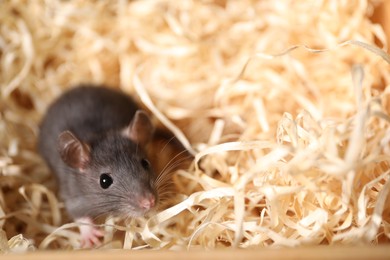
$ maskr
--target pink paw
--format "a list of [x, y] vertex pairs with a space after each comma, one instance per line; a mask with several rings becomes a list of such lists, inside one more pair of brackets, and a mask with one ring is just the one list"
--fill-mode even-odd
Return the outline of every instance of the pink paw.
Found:
[[93, 223], [91, 219], [87, 217], [83, 218], [79, 218], [76, 222], [80, 224], [79, 229], [80, 229], [81, 241], [81, 247], [84, 248], [91, 248], [96, 247], [101, 245], [101, 241], [98, 239], [104, 236], [104, 233], [100, 230], [95, 227], [94, 227]]

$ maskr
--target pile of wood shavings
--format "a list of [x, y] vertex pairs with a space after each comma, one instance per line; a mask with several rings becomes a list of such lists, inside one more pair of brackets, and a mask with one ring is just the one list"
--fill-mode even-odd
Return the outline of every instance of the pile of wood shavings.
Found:
[[[287, 246], [333, 244], [388, 243], [390, 236], [389, 169], [390, 139], [389, 122], [390, 94], [387, 88], [390, 81], [389, 65], [383, 59], [390, 59], [378, 49], [371, 49], [375, 41], [386, 48], [387, 44], [381, 27], [369, 21], [375, 4], [365, 0], [339, 1], [227, 1], [223, 0], [207, 1], [32, 1], [14, 0], [0, 2], [0, 79], [1, 91], [0, 116], [0, 250], [4, 252], [54, 248], [66, 249], [79, 248], [79, 237], [75, 224], [69, 224], [61, 202], [56, 196], [56, 186], [50, 173], [36, 152], [35, 147], [39, 121], [49, 103], [67, 88], [80, 83], [103, 83], [132, 93], [196, 155], [192, 167], [177, 171], [173, 178], [176, 191], [172, 206], [148, 218], [128, 220], [126, 227], [110, 217], [102, 227], [106, 230], [103, 248], [168, 249]], [[347, 40], [356, 40], [369, 44], [361, 46], [357, 41], [339, 45]], [[295, 44], [311, 47], [294, 49]]]

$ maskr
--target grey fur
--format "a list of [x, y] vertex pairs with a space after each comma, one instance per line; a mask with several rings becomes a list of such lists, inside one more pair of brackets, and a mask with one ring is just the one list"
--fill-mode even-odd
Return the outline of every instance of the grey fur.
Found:
[[[88, 86], [79, 86], [65, 93], [50, 106], [41, 124], [38, 144], [38, 148], [42, 156], [55, 174], [59, 184], [60, 194], [65, 203], [68, 212], [74, 219], [87, 216], [93, 218], [107, 214], [133, 216], [143, 215], [146, 210], [139, 207], [138, 201], [148, 196], [153, 196], [157, 199], [157, 193], [154, 185], [155, 175], [152, 169], [145, 169], [140, 162], [145, 156], [143, 148], [133, 141], [123, 135], [123, 131], [130, 123], [138, 109], [136, 103], [128, 96], [118, 91], [102, 87]], [[83, 172], [66, 164], [61, 157], [58, 148], [58, 136], [66, 130], [71, 131], [76, 137], [90, 148], [90, 160]], [[107, 173], [113, 178], [113, 184], [107, 189], [101, 188], [99, 182], [101, 173]]]

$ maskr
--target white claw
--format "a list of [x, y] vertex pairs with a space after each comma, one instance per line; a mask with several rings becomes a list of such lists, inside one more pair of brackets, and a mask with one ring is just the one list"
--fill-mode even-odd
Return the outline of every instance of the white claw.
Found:
[[100, 230], [95, 227], [93, 221], [88, 217], [84, 217], [76, 220], [76, 222], [80, 224], [79, 229], [80, 229], [81, 241], [81, 247], [84, 248], [91, 248], [100, 246], [102, 244], [100, 240], [98, 239], [104, 236], [104, 233]]

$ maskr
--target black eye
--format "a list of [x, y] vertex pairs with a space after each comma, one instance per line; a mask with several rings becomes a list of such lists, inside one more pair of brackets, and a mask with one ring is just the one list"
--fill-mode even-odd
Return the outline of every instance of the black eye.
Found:
[[110, 187], [113, 182], [112, 178], [108, 175], [109, 174], [104, 173], [102, 175], [101, 173], [100, 180], [100, 186], [104, 189], [106, 189]]
[[150, 169], [150, 162], [149, 161], [145, 159], [141, 159], [141, 163], [142, 167], [146, 170]]

